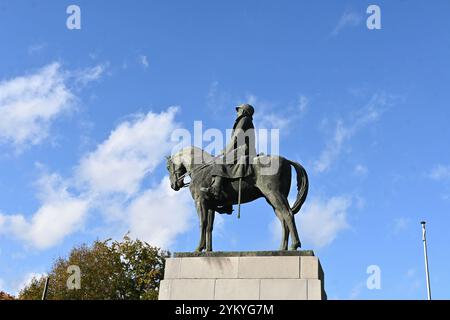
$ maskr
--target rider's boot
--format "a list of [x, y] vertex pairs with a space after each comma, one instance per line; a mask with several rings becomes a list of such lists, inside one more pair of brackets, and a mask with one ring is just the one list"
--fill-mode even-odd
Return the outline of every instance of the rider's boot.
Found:
[[212, 184], [209, 188], [209, 191], [217, 201], [219, 201], [223, 200], [222, 197], [222, 177], [218, 176], [214, 176], [213, 179]]
[[[226, 194], [223, 190], [222, 184], [222, 180], [223, 178], [219, 176], [215, 176], [213, 179], [213, 182], [210, 188], [209, 188], [211, 193], [214, 197], [216, 201], [220, 203], [224, 202], [226, 198]], [[228, 215], [232, 214], [233, 210], [232, 205], [225, 205], [221, 206], [218, 206], [216, 209], [217, 212], [221, 214], [228, 214]]]
[[[212, 183], [210, 187], [206, 188], [201, 188], [201, 190], [210, 194], [219, 204], [224, 202], [226, 199], [226, 194], [223, 190], [222, 186], [222, 182], [223, 178], [219, 176], [214, 176], [212, 180]], [[218, 204], [216, 211], [219, 213], [232, 214], [233, 209], [231, 205], [225, 205], [219, 206]]]
[[212, 182], [211, 186], [206, 189], [206, 190], [217, 202], [222, 203], [226, 200], [227, 195], [224, 191], [223, 189], [222, 182], [223, 178], [219, 176], [214, 176], [212, 180]]
[[216, 207], [216, 210], [214, 210], [220, 214], [224, 214], [231, 215], [233, 211], [233, 209], [232, 205], [226, 205], [224, 206]]

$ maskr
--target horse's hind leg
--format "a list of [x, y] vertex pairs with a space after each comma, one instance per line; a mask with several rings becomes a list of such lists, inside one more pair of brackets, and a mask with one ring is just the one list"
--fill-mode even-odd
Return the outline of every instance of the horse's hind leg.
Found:
[[196, 207], [200, 222], [200, 237], [199, 244], [195, 251], [199, 252], [203, 251], [206, 247], [206, 237], [207, 217], [207, 211], [205, 207], [206, 207], [204, 201], [200, 200], [201, 199], [196, 199], [195, 204], [196, 202]]
[[296, 250], [301, 247], [301, 243], [299, 237], [294, 215], [291, 210], [289, 203], [286, 197], [282, 195], [281, 195], [283, 202], [284, 202], [287, 214], [286, 216], [287, 224], [291, 234], [292, 243], [291, 244], [290, 250]]
[[279, 250], [287, 250], [288, 248], [289, 229], [288, 228], [284, 218], [283, 215], [282, 211], [276, 206], [273, 204], [277, 202], [275, 198], [273, 197], [266, 196], [266, 198], [267, 202], [271, 205], [274, 211], [280, 222], [280, 223], [282, 230], [282, 238], [280, 248]]
[[207, 215], [206, 238], [206, 251], [212, 251], [212, 234], [214, 222], [215, 215], [215, 211], [211, 209], [208, 209], [207, 211]]
[[282, 242], [280, 248], [280, 250], [287, 250], [288, 246], [289, 232], [289, 230], [286, 223], [283, 218], [279, 221], [281, 222], [282, 232]]
[[288, 202], [285, 196], [278, 192], [273, 192], [265, 195], [266, 198], [270, 203], [274, 209], [283, 225], [284, 229], [288, 228], [287, 236], [283, 238], [283, 242], [286, 241], [286, 245], [282, 244], [283, 250], [287, 250], [287, 245], [288, 235], [291, 234], [292, 243], [290, 249], [293, 250], [297, 250], [301, 245], [298, 234], [293, 213], [292, 213]]

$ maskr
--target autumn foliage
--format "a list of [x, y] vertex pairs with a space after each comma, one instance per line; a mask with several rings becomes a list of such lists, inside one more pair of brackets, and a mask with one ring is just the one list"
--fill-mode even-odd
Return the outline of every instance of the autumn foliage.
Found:
[[[95, 241], [92, 246], [81, 245], [72, 249], [67, 259], [61, 258], [56, 260], [49, 275], [50, 279], [47, 295], [47, 299], [58, 300], [129, 300], [157, 299], [160, 280], [163, 278], [165, 258], [169, 256], [169, 253], [139, 240], [132, 240], [126, 235], [122, 241]], [[19, 299], [41, 299], [46, 277], [34, 278], [29, 285], [20, 291]], [[67, 281], [71, 275], [68, 271], [68, 266], [79, 266], [81, 272], [80, 281], [80, 289], [68, 288]]]

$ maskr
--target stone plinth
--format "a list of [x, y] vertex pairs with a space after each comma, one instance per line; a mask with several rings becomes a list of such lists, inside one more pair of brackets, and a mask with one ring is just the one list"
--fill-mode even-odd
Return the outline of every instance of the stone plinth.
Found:
[[313, 251], [260, 251], [258, 252], [219, 252], [197, 253], [175, 253], [174, 257], [166, 260], [164, 279], [160, 282], [159, 300], [312, 300], [323, 300], [327, 298], [324, 288], [324, 274], [318, 258], [314, 256]]

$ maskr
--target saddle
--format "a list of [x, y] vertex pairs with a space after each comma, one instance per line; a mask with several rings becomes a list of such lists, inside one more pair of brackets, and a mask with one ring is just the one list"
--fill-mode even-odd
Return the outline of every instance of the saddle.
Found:
[[252, 162], [248, 163], [247, 166], [246, 175], [235, 178], [225, 177], [225, 175], [221, 175], [223, 179], [222, 185], [222, 189], [218, 197], [213, 197], [210, 190], [213, 183], [212, 184], [212, 180], [209, 188], [202, 187], [201, 191], [205, 192], [206, 197], [209, 197], [215, 204], [215, 211], [222, 214], [232, 214], [233, 210], [232, 205], [227, 204], [223, 204], [227, 198], [228, 194], [224, 191], [226, 188], [225, 184], [229, 184], [237, 180], [242, 179], [241, 181], [249, 185], [253, 185], [255, 182], [255, 177], [254, 164], [252, 163], [257, 163], [257, 158], [261, 156], [265, 156], [264, 153], [259, 153], [254, 157]]

